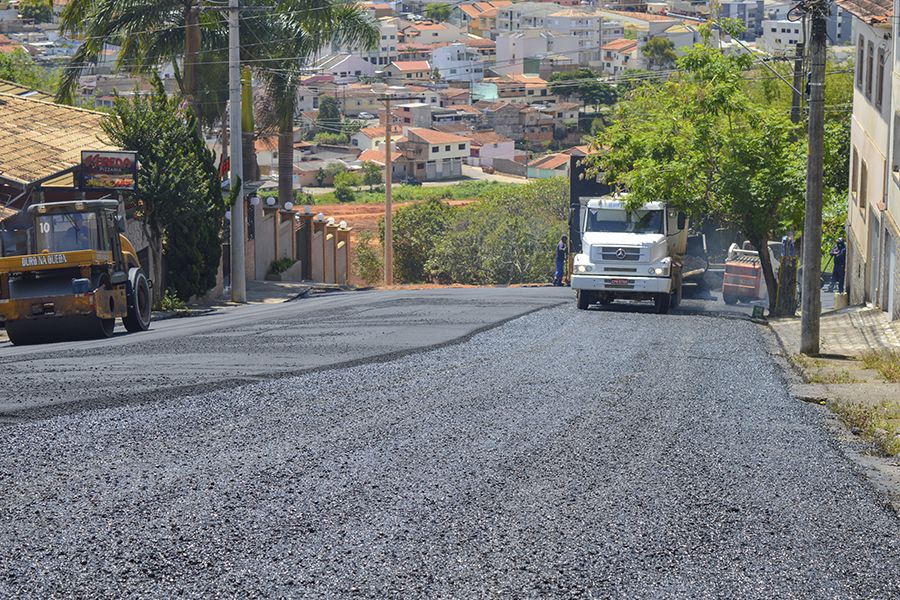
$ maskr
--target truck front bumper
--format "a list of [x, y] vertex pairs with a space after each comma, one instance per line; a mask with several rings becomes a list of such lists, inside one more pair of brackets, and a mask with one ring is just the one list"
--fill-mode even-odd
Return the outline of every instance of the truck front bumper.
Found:
[[571, 278], [571, 288], [578, 289], [608, 292], [612, 294], [624, 296], [635, 294], [647, 294], [672, 293], [672, 279], [668, 277], [630, 277], [583, 274], [573, 274]]

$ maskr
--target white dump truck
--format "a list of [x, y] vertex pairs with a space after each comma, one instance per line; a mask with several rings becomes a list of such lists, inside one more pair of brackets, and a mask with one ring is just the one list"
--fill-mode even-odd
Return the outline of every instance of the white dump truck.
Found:
[[680, 303], [682, 294], [682, 270], [688, 235], [688, 222], [685, 214], [667, 206], [664, 202], [647, 203], [635, 211], [626, 211], [625, 195], [589, 198], [581, 213], [581, 251], [575, 255], [570, 286], [576, 290], [578, 309], [586, 309], [593, 303], [608, 304], [618, 299], [645, 301], [653, 301], [657, 313], [664, 313]]

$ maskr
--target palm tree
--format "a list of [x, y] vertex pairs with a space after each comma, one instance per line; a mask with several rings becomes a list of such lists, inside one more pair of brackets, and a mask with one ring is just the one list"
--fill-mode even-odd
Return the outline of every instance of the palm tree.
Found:
[[[163, 64], [172, 64], [183, 96], [188, 105], [194, 107], [200, 86], [198, 66], [202, 49], [201, 27], [212, 34], [221, 49], [224, 40], [221, 14], [203, 9], [215, 5], [208, 0], [154, 0], [139, 2], [132, 0], [71, 0], [61, 14], [60, 32], [81, 38], [83, 42], [64, 69], [57, 96], [60, 101], [71, 101], [79, 78], [84, 69], [97, 63], [107, 45], [120, 46], [117, 62], [120, 69], [137, 73], [153, 71]], [[179, 70], [177, 60], [183, 56], [183, 75]]]
[[[280, 204], [293, 200], [293, 135], [297, 93], [310, 58], [328, 44], [374, 47], [379, 41], [378, 29], [359, 5], [330, 0], [286, 0], [280, 3], [280, 11], [256, 23], [259, 30], [247, 29], [251, 39], [267, 40], [266, 44], [248, 45], [248, 53], [266, 87], [270, 100], [268, 113], [262, 121], [265, 128], [278, 132], [278, 186]], [[255, 0], [265, 5], [268, 0]]]

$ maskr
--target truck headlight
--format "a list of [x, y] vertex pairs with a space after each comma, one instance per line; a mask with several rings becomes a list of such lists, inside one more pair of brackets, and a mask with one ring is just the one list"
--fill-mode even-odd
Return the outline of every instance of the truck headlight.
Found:
[[575, 269], [576, 269], [577, 272], [582, 273], [588, 272], [592, 271], [592, 266], [588, 265], [576, 265]]
[[647, 270], [651, 275], [660, 276], [668, 276], [668, 267], [651, 267]]

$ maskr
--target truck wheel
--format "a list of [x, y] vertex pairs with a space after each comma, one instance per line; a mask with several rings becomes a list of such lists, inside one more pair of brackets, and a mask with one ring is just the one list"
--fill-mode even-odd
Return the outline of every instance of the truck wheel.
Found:
[[581, 310], [587, 310], [591, 300], [591, 293], [587, 291], [579, 289], [580, 290], [576, 290], [576, 298], [577, 308]]
[[666, 314], [669, 312], [671, 301], [671, 294], [665, 293], [656, 295], [655, 300], [655, 312], [659, 314]]
[[128, 332], [136, 332], [145, 331], [149, 328], [151, 317], [151, 296], [149, 284], [146, 276], [141, 269], [132, 269], [130, 280], [130, 289], [127, 300], [128, 304], [127, 314], [123, 319], [123, 324]]
[[738, 298], [732, 295], [728, 294], [723, 294], [723, 300], [726, 304], [730, 305], [734, 305], [738, 303]]

